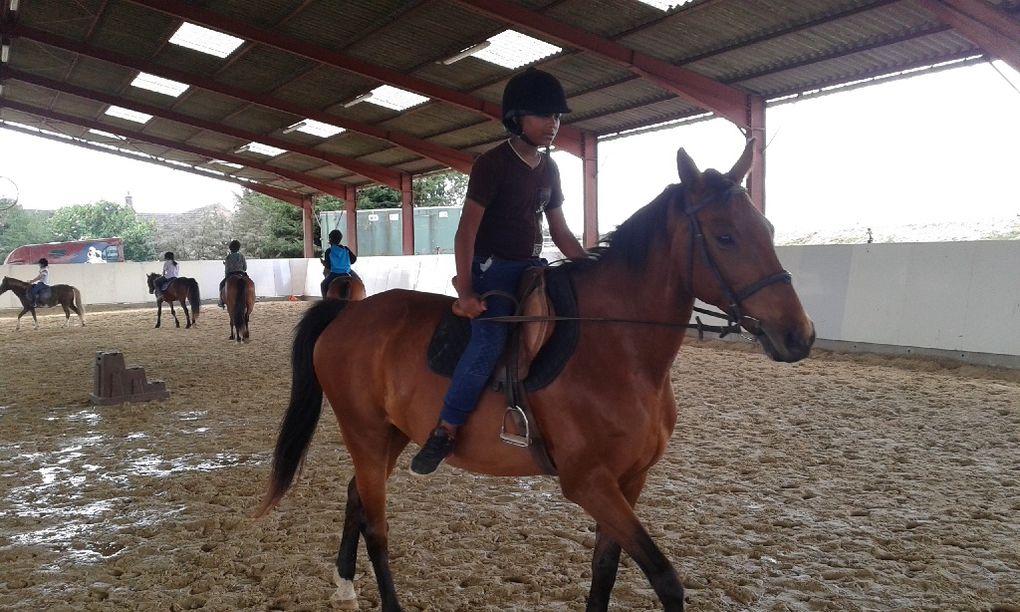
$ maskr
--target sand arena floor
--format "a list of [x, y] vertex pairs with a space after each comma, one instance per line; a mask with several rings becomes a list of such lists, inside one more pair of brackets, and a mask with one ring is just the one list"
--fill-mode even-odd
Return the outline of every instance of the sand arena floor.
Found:
[[[329, 610], [333, 566], [350, 466], [331, 415], [326, 410], [300, 483], [270, 517], [257, 523], [249, 518], [264, 489], [270, 451], [289, 390], [287, 356], [292, 328], [307, 303], [267, 302], [255, 306], [250, 345], [229, 344], [226, 315], [206, 306], [198, 329], [153, 328], [155, 309], [90, 312], [86, 328], [61, 329], [62, 315], [41, 317], [42, 329], [16, 331], [9, 310], [0, 319], [0, 610]], [[691, 610], [1020, 610], [1020, 376], [1009, 372], [871, 357], [853, 358], [820, 354], [798, 365], [776, 365], [752, 350], [697, 343], [685, 347], [674, 365], [674, 384], [682, 415], [669, 451], [652, 473], [637, 513], [684, 578]], [[582, 610], [590, 575], [591, 521], [547, 478], [493, 479], [445, 468], [423, 480], [399, 470], [389, 484], [392, 565], [402, 602], [408, 611]], [[168, 401], [107, 407], [89, 406], [94, 353], [117, 349], [152, 377], [166, 380], [172, 394]], [[643, 575], [625, 555], [614, 594], [613, 610], [648, 611], [660, 609]], [[362, 545], [357, 583], [362, 611], [379, 609], [374, 579]]]

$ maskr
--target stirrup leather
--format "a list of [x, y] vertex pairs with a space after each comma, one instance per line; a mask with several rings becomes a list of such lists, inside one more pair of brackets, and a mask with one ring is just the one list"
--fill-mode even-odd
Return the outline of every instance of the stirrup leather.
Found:
[[[504, 442], [515, 447], [528, 448], [531, 444], [530, 426], [526, 415], [523, 409], [519, 406], [515, 404], [507, 407], [504, 413], [501, 426], [500, 439]], [[513, 419], [516, 423], [518, 430], [523, 429], [523, 435], [509, 433], [507, 429], [507, 418]]]

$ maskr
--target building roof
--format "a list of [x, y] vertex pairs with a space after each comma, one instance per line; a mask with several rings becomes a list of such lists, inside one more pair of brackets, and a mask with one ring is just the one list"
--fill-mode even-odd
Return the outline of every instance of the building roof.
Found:
[[[405, 177], [452, 167], [466, 172], [475, 156], [503, 137], [499, 103], [504, 84], [517, 70], [486, 61], [484, 43], [510, 29], [560, 49], [527, 64], [552, 73], [564, 84], [573, 112], [565, 116], [557, 145], [579, 154], [587, 137], [604, 138], [644, 127], [715, 113], [741, 124], [753, 99], [768, 104], [849, 84], [950, 63], [987, 61], [987, 52], [944, 21], [941, 4], [966, 5], [1013, 30], [1020, 21], [1020, 0], [785, 0], [696, 0], [663, 10], [635, 0], [74, 0], [12, 0], [3, 0], [3, 39], [9, 60], [0, 66], [0, 120], [5, 127], [129, 156], [146, 155], [174, 168], [245, 183], [288, 200], [317, 192], [344, 196], [346, 187], [380, 183], [398, 188]], [[221, 58], [170, 42], [185, 22], [235, 36], [241, 44]], [[428, 98], [404, 111], [382, 106], [384, 84]], [[329, 138], [303, 132], [305, 119], [345, 129]], [[184, 89], [178, 96], [134, 86], [141, 72], [157, 78], [147, 87]], [[111, 107], [125, 108], [142, 123], [110, 114]], [[284, 150], [281, 154], [260, 154], [254, 142]]]

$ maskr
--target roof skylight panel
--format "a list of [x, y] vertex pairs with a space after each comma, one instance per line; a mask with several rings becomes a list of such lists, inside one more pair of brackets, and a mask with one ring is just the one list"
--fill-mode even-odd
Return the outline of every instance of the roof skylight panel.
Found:
[[507, 30], [488, 39], [491, 44], [475, 53], [473, 57], [510, 69], [516, 69], [560, 52], [561, 48], [513, 30]]
[[187, 84], [142, 72], [139, 72], [138, 76], [132, 81], [131, 85], [137, 87], [158, 93], [174, 97], [178, 97], [190, 87]]
[[323, 138], [329, 138], [344, 131], [346, 129], [326, 123], [307, 118], [285, 128], [282, 133], [290, 133], [296, 131]]
[[381, 85], [370, 92], [371, 96], [363, 100], [364, 101], [397, 111], [402, 111], [426, 102], [430, 98], [388, 85]]
[[88, 129], [88, 133], [114, 140], [126, 140], [126, 138], [122, 136], [109, 132], [92, 128]]
[[111, 105], [106, 109], [105, 114], [134, 122], [143, 124], [152, 119], [152, 115], [113, 105]]
[[243, 43], [243, 39], [239, 38], [187, 22], [183, 22], [181, 26], [168, 42], [222, 58], [226, 58]]
[[256, 142], [251, 142], [234, 151], [237, 153], [249, 152], [270, 157], [275, 157], [287, 152], [287, 150]]
[[665, 11], [687, 4], [693, 0], [638, 0], [639, 2], [659, 9]]

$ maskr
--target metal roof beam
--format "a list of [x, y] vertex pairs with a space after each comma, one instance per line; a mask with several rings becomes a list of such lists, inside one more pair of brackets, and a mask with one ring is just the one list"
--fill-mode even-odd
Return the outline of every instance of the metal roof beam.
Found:
[[396, 189], [400, 188], [400, 179], [401, 173], [346, 157], [333, 155], [277, 138], [233, 128], [224, 124], [192, 117], [170, 110], [145, 104], [11, 69], [0, 67], [0, 79], [9, 78], [94, 101], [119, 106], [208, 131], [222, 134], [248, 141], [255, 141], [325, 161], [335, 166], [349, 170], [374, 181]]
[[0, 99], [0, 108], [6, 107], [30, 114], [48, 118], [74, 125], [105, 131], [127, 138], [195, 154], [212, 159], [220, 159], [277, 175], [305, 185], [321, 192], [343, 198], [346, 193], [345, 187], [348, 183], [311, 177], [301, 173], [240, 157], [234, 154], [209, 150], [132, 130], [125, 129], [118, 126], [89, 119], [56, 112], [6, 99]]
[[[88, 141], [71, 137], [67, 138], [61, 138], [57, 136], [24, 128], [0, 120], [0, 128], [17, 132], [30, 136], [78, 147], [135, 161], [156, 165], [165, 168], [169, 167], [161, 162], [154, 159], [132, 155], [125, 152], [109, 149]], [[248, 181], [226, 174], [215, 174], [203, 172], [194, 168], [172, 166], [173, 170], [183, 172], [210, 179], [233, 183], [299, 207], [302, 201], [302, 194], [290, 191], [253, 181]]]
[[936, 16], [939, 20], [948, 25], [989, 54], [1005, 61], [1014, 69], [1020, 71], [1020, 23], [1004, 10], [984, 0], [920, 0], [921, 5]]
[[[135, 4], [184, 20], [252, 41], [381, 82], [389, 84], [487, 116], [498, 121], [502, 121], [502, 111], [500, 105], [466, 93], [448, 88], [414, 76], [367, 62], [292, 38], [254, 27], [213, 12], [198, 8], [180, 0], [126, 0]], [[581, 131], [568, 125], [561, 127], [558, 139], [559, 146], [577, 155], [581, 154]]]
[[451, 0], [467, 8], [524, 28], [538, 34], [543, 35], [620, 65], [692, 103], [716, 113], [743, 128], [749, 128], [748, 107], [748, 94], [692, 71], [628, 48], [616, 42], [527, 9], [506, 0]]
[[301, 107], [295, 104], [213, 81], [182, 71], [160, 66], [111, 51], [94, 47], [50, 33], [24, 26], [19, 24], [9, 28], [10, 35], [35, 41], [42, 44], [181, 82], [240, 100], [303, 118], [310, 118], [373, 137], [408, 150], [465, 173], [470, 172], [475, 155], [429, 142], [402, 132], [398, 132], [343, 118], [323, 112]]

